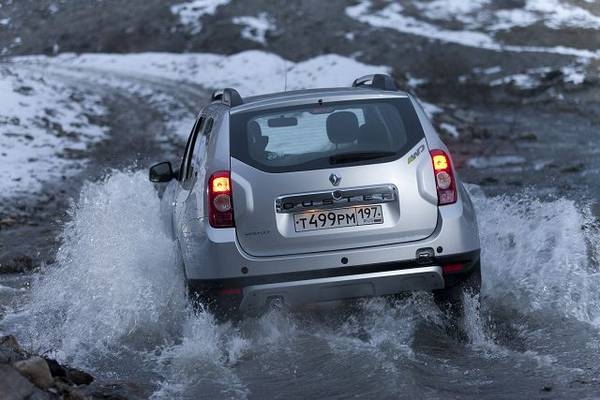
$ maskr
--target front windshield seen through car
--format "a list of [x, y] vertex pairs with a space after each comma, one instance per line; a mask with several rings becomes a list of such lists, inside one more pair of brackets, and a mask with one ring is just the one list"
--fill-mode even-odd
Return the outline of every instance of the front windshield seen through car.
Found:
[[240, 123], [239, 129], [231, 130], [243, 136], [232, 140], [232, 153], [243, 161], [262, 169], [276, 172], [282, 170], [299, 170], [315, 168], [325, 168], [340, 160], [347, 163], [388, 161], [405, 153], [407, 145], [411, 146], [424, 136], [413, 107], [407, 99], [395, 99], [396, 101], [377, 100], [377, 101], [352, 102], [330, 105], [308, 105], [285, 109], [253, 113], [247, 116], [241, 115], [234, 116], [234, 120]]

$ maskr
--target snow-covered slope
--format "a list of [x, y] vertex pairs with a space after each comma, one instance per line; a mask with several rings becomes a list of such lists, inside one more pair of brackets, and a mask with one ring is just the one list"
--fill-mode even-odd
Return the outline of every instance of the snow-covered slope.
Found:
[[[600, 51], [562, 46], [517, 45], [504, 42], [497, 38], [497, 33], [519, 27], [529, 27], [539, 23], [551, 29], [570, 28], [578, 28], [594, 30], [600, 30], [600, 18], [585, 9], [560, 0], [527, 0], [522, 8], [493, 9], [492, 0], [439, 0], [429, 1], [413, 0], [409, 2], [412, 7], [389, 1], [376, 2], [369, 0], [361, 0], [358, 4], [346, 7], [346, 14], [350, 17], [374, 27], [391, 29], [401, 32], [449, 43], [497, 51], [554, 53], [589, 58], [600, 58]], [[383, 7], [375, 7], [381, 3]]]
[[48, 181], [67, 177], [79, 170], [85, 161], [85, 152], [89, 145], [102, 139], [106, 133], [106, 129], [95, 122], [105, 111], [99, 96], [88, 91], [77, 89], [50, 78], [39, 71], [26, 69], [18, 65], [0, 66], [0, 175], [2, 179], [0, 194], [0, 199], [39, 190], [42, 184]]
[[129, 54], [125, 55], [107, 54], [85, 54], [81, 55], [65, 54], [55, 57], [36, 56], [15, 58], [19, 61], [45, 63], [53, 65], [85, 67], [112, 73], [124, 73], [192, 83], [208, 88], [236, 87], [242, 96], [280, 91], [284, 91], [287, 71], [287, 90], [317, 87], [347, 86], [357, 77], [366, 74], [391, 71], [388, 66], [368, 65], [347, 57], [331, 54], [319, 56], [297, 63], [292, 62], [272, 53], [254, 50], [249, 50], [229, 56], [205, 53], [186, 54], [154, 53]]
[[[63, 54], [56, 57], [38, 56], [17, 57], [0, 69], [0, 154], [0, 173], [3, 177], [1, 199], [38, 191], [43, 184], [77, 172], [85, 163], [86, 149], [103, 138], [108, 128], [95, 125], [96, 117], [105, 113], [101, 97], [87, 89], [81, 89], [81, 82], [88, 82], [87, 87], [108, 87], [132, 93], [145, 101], [153, 102], [174, 135], [181, 138], [186, 136], [192, 114], [186, 118], [181, 113], [181, 108], [173, 107], [173, 102], [180, 101], [164, 93], [152, 93], [151, 86], [140, 86], [139, 81], [148, 78], [157, 90], [163, 81], [174, 89], [191, 83], [209, 89], [235, 86], [245, 96], [284, 90], [287, 70], [287, 90], [324, 86], [347, 86], [359, 75], [390, 71], [390, 67], [364, 64], [350, 58], [332, 54], [319, 56], [297, 63], [291, 62], [271, 53], [260, 51], [247, 51], [233, 55], [150, 53], [120, 55], [114, 54]], [[61, 75], [59, 79], [48, 71]]]

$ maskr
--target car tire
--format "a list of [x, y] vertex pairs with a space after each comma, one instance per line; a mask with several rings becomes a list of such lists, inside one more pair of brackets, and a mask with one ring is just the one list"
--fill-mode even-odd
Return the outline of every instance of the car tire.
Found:
[[241, 299], [237, 298], [237, 296], [226, 297], [218, 295], [212, 291], [202, 291], [194, 290], [186, 280], [188, 298], [195, 312], [210, 312], [215, 318], [219, 322], [233, 321], [241, 319], [242, 315], [239, 307]]
[[434, 292], [434, 298], [437, 305], [444, 311], [449, 311], [450, 315], [457, 317], [463, 316], [465, 308], [463, 302], [466, 297], [462, 294], [466, 294], [470, 297], [479, 300], [479, 296], [481, 289], [481, 271], [479, 261], [473, 269], [470, 275], [465, 279], [459, 283], [453, 286], [439, 290]]

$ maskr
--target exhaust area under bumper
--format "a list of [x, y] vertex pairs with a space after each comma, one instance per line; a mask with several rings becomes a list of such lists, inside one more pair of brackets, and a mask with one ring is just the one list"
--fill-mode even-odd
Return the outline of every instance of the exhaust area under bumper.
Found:
[[424, 290], [434, 290], [444, 288], [444, 278], [441, 266], [424, 267], [396, 270], [365, 273], [331, 277], [291, 281], [248, 286], [243, 289], [243, 296], [240, 306], [240, 311], [250, 314], [259, 312], [272, 303], [277, 305], [294, 306], [313, 303], [362, 297], [389, 295], [407, 291]]

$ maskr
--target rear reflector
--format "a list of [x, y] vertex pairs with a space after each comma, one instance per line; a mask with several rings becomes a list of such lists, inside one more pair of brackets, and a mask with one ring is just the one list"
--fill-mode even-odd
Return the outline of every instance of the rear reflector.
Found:
[[228, 171], [220, 171], [215, 173], [209, 178], [208, 187], [208, 204], [209, 222], [212, 227], [217, 228], [226, 228], [234, 226], [230, 172]]
[[451, 264], [443, 265], [442, 268], [444, 274], [450, 274], [455, 273], [462, 272], [464, 265], [460, 263], [453, 263], [455, 264]]
[[455, 176], [450, 158], [444, 150], [435, 149], [430, 151], [434, 172], [438, 197], [438, 205], [454, 204], [457, 200], [457, 194]]

